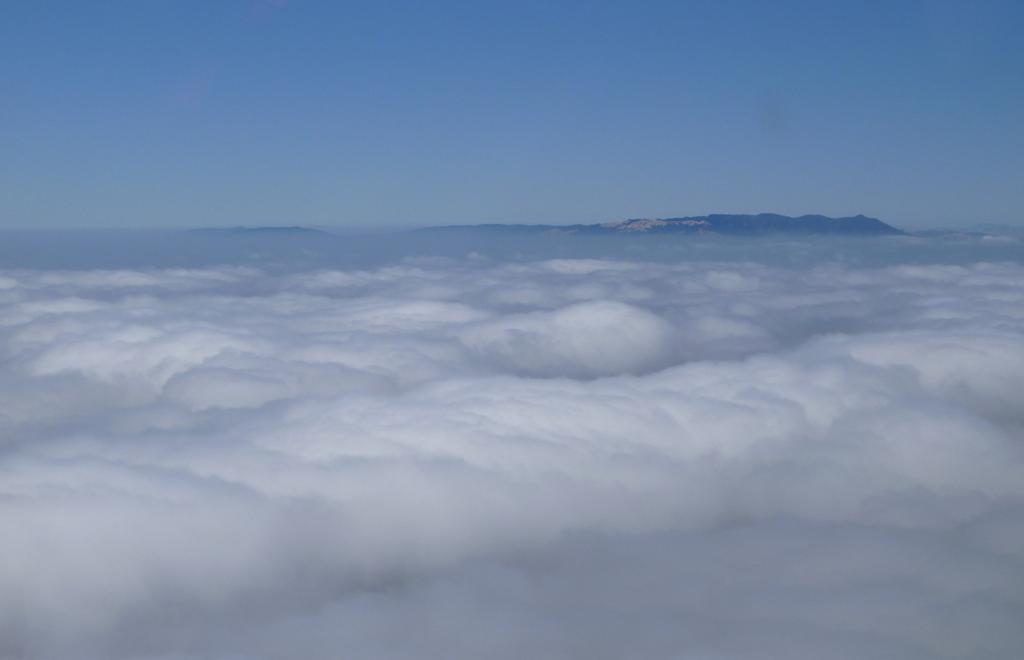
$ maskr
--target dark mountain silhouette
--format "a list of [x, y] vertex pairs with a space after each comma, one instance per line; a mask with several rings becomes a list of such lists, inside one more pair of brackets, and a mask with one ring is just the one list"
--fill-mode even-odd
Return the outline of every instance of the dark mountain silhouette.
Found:
[[632, 219], [601, 224], [553, 225], [529, 225], [497, 224], [466, 226], [446, 226], [429, 228], [425, 231], [476, 229], [521, 233], [539, 233], [546, 232], [614, 235], [657, 234], [663, 233], [737, 235], [743, 236], [777, 234], [822, 235], [900, 235], [904, 232], [877, 219], [862, 215], [834, 218], [821, 215], [808, 215], [793, 217], [775, 214], [764, 213], [754, 215], [732, 214], [713, 214], [702, 216], [648, 219]]

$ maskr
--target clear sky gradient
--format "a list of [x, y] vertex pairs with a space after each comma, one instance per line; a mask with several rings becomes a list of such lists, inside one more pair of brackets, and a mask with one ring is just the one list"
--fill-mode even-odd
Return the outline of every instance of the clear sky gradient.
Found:
[[904, 227], [967, 225], [977, 222], [1024, 223], [1024, 2], [376, 2], [135, 0], [94, 2], [39, 0], [0, 5], [0, 227], [150, 227], [290, 224], [384, 226], [492, 222], [559, 223], [726, 212], [869, 214]]

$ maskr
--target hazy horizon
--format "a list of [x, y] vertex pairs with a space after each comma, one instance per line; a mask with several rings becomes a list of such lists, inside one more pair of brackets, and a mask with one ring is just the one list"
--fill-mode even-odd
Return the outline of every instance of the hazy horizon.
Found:
[[902, 223], [864, 213], [854, 213], [840, 216], [811, 211], [806, 213], [786, 214], [772, 210], [751, 212], [734, 212], [730, 210], [717, 210], [700, 213], [688, 214], [676, 213], [657, 216], [645, 216], [636, 214], [620, 217], [573, 221], [535, 222], [531, 221], [487, 222], [476, 222], [469, 220], [463, 222], [425, 221], [390, 224], [369, 221], [361, 222], [309, 223], [293, 218], [258, 223], [246, 222], [211, 221], [204, 224], [124, 225], [115, 224], [80, 226], [73, 224], [36, 225], [30, 224], [20, 225], [16, 224], [0, 225], [0, 232], [43, 231], [49, 232], [76, 231], [184, 231], [210, 229], [304, 228], [342, 233], [361, 233], [398, 232], [446, 226], [469, 227], [484, 225], [547, 225], [554, 226], [595, 225], [637, 218], [657, 218], [702, 217], [710, 215], [756, 215], [760, 214], [785, 215], [792, 217], [808, 216], [851, 217], [862, 215], [880, 220], [898, 229], [913, 232], [925, 232], [933, 230], [967, 231], [988, 228], [995, 229], [1004, 228], [1016, 231], [1024, 228], [1024, 223], [985, 221]]

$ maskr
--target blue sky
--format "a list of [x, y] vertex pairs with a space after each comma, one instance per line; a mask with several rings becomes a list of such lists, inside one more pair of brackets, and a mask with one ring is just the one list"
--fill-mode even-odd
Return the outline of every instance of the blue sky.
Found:
[[1024, 223], [1024, 46], [1024, 3], [1012, 2], [430, 2], [203, 2], [137, 0], [121, 2], [19, 2], [0, 7], [0, 227], [140, 227], [291, 224], [380, 226], [490, 222], [564, 223], [713, 212], [866, 213], [902, 226], [968, 225], [977, 222]]

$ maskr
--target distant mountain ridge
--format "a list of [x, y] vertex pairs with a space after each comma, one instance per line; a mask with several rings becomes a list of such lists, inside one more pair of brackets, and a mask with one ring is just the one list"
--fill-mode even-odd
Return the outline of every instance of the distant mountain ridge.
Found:
[[276, 237], [299, 236], [319, 236], [326, 235], [326, 232], [316, 229], [299, 226], [259, 226], [253, 227], [237, 226], [235, 227], [223, 227], [201, 228], [187, 230], [188, 233], [196, 235], [239, 236], [272, 236]]
[[880, 220], [862, 215], [835, 218], [821, 215], [806, 215], [794, 217], [777, 214], [764, 213], [760, 214], [712, 214], [701, 216], [666, 218], [638, 218], [600, 224], [548, 225], [485, 224], [481, 225], [431, 227], [425, 231], [470, 229], [483, 229], [514, 232], [542, 232], [625, 235], [674, 233], [680, 234], [756, 235], [779, 234], [819, 235], [902, 235], [904, 232]]

